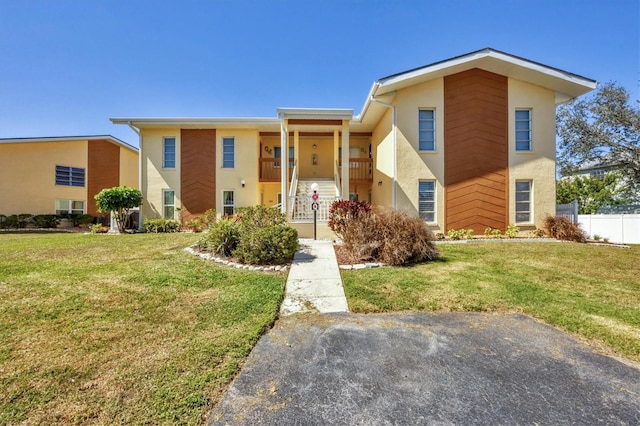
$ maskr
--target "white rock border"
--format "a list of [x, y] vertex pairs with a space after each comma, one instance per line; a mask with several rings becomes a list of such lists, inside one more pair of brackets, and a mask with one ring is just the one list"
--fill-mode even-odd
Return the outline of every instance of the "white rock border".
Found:
[[196, 246], [190, 246], [183, 249], [187, 252], [204, 260], [213, 261], [219, 264], [233, 268], [253, 271], [266, 272], [285, 272], [289, 270], [290, 266], [289, 264], [279, 265], [251, 265], [234, 262], [227, 259], [218, 257], [208, 252], [199, 251], [194, 248]]

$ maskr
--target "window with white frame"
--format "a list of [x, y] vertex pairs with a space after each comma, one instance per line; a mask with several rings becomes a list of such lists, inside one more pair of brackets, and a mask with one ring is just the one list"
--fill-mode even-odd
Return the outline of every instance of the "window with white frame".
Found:
[[531, 125], [531, 109], [519, 109], [515, 111], [515, 127], [516, 151], [532, 151]]
[[233, 215], [235, 210], [234, 191], [232, 190], [225, 190], [222, 194], [223, 211], [223, 215]]
[[235, 139], [232, 137], [226, 137], [222, 139], [222, 151], [223, 149], [222, 156], [223, 156], [222, 161], [222, 168], [234, 168], [235, 162]]
[[85, 187], [85, 168], [80, 168], [72, 167], [56, 165], [55, 168], [55, 184], [58, 185], [80, 187]]
[[84, 214], [84, 201], [74, 200], [56, 200], [56, 205], [55, 207], [56, 211], [56, 215], [65, 216], [72, 214]]
[[528, 180], [520, 180], [516, 182], [516, 189], [515, 193], [516, 197], [516, 223], [531, 223], [531, 202], [532, 198], [531, 197], [532, 181]]
[[175, 219], [175, 190], [163, 190], [163, 218], [168, 219]]
[[419, 109], [419, 151], [435, 151], [435, 109]]
[[427, 222], [435, 222], [435, 200], [436, 180], [419, 180], [418, 185], [418, 201], [419, 217], [423, 219]]
[[176, 168], [176, 141], [175, 137], [164, 137], [163, 140], [163, 168]]

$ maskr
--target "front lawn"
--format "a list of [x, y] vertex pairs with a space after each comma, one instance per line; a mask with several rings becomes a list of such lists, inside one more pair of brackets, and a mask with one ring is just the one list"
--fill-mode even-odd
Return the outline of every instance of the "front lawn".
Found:
[[189, 255], [182, 249], [197, 240], [198, 236], [191, 234], [97, 235], [67, 234], [0, 234], [0, 424], [201, 424], [220, 397], [259, 337], [276, 318], [286, 279], [285, 274], [267, 274], [224, 268]]
[[341, 272], [351, 312], [361, 313], [409, 311], [461, 311], [522, 312], [564, 329], [597, 345], [603, 344], [617, 353], [636, 361], [640, 361], [640, 245], [625, 249], [569, 243], [495, 243], [444, 244], [438, 246], [442, 256], [441, 260], [410, 267], [356, 270]]

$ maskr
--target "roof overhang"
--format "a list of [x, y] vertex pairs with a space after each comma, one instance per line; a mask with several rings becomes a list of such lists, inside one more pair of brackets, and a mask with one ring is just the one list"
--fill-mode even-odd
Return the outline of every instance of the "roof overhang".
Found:
[[0, 139], [0, 144], [23, 143], [39, 143], [52, 142], [83, 141], [102, 140], [106, 140], [114, 144], [138, 153], [138, 148], [128, 144], [121, 140], [110, 135], [92, 135], [90, 136], [68, 136], [46, 137], [15, 138], [6, 138]]
[[376, 97], [384, 94], [427, 81], [475, 68], [479, 68], [491, 72], [540, 86], [555, 91], [556, 104], [564, 103], [590, 91], [597, 87], [596, 81], [565, 71], [489, 48], [481, 50], [407, 71], [382, 78], [377, 82], [378, 86], [372, 95]]
[[172, 118], [168, 117], [164, 118], [155, 117], [133, 118], [112, 118], [110, 119], [113, 124], [126, 124], [140, 129], [147, 128], [163, 128], [176, 127], [190, 129], [231, 128], [250, 128], [262, 131], [280, 131], [280, 120], [276, 118], [239, 118], [235, 117], [185, 118], [180, 117]]

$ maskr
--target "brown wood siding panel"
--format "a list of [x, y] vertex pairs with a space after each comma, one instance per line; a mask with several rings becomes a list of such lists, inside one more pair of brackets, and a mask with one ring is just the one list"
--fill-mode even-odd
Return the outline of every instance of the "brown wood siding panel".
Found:
[[120, 168], [120, 147], [106, 140], [88, 140], [88, 147], [87, 178], [87, 202], [86, 209], [87, 213], [95, 216], [103, 214], [98, 212], [94, 196], [104, 189], [119, 186]]
[[476, 234], [482, 234], [487, 227], [505, 230], [508, 222], [508, 85], [506, 77], [478, 69], [474, 69], [444, 77], [444, 102], [445, 206], [445, 230], [454, 229], [473, 229]]
[[182, 207], [181, 218], [183, 222], [193, 219], [195, 216], [202, 215], [206, 210], [215, 208], [216, 204], [216, 129], [181, 129], [181, 176], [181, 183], [180, 192]]

